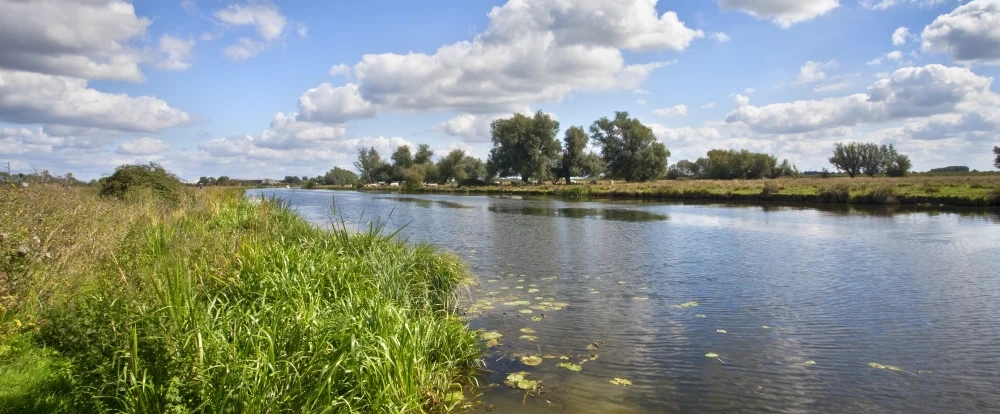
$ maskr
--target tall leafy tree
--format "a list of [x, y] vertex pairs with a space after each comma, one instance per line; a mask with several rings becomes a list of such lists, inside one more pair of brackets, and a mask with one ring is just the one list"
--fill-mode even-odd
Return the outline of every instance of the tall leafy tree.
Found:
[[353, 163], [354, 167], [359, 171], [361, 180], [367, 183], [373, 183], [379, 181], [379, 179], [389, 179], [381, 176], [385, 175], [386, 163], [382, 161], [381, 156], [373, 146], [368, 149], [360, 148], [358, 151], [358, 160]]
[[561, 144], [556, 137], [559, 130], [559, 122], [539, 110], [532, 118], [518, 113], [510, 118], [496, 120], [491, 125], [492, 142], [494, 146], [489, 155], [490, 170], [495, 171], [500, 177], [521, 176], [523, 182], [527, 182], [532, 179], [543, 180], [551, 177], [552, 163], [560, 158]]
[[582, 173], [582, 169], [586, 156], [584, 151], [590, 138], [582, 127], [574, 126], [566, 130], [564, 140], [562, 161], [561, 162], [560, 175], [569, 185], [572, 176], [580, 176]]
[[442, 183], [446, 183], [452, 179], [457, 179], [456, 174], [456, 167], [466, 156], [465, 151], [458, 149], [452, 151], [438, 162], [437, 167], [438, 178]]
[[393, 166], [404, 170], [408, 168], [415, 163], [410, 148], [408, 145], [403, 145], [398, 147], [396, 151], [391, 155], [391, 159], [393, 163]]
[[1000, 169], [1000, 146], [996, 146], [993, 148], [993, 152], [996, 156], [995, 160], [994, 161], [994, 166], [999, 169]]
[[429, 145], [425, 144], [419, 145], [416, 153], [413, 158], [413, 162], [416, 164], [429, 164], [434, 154]]
[[594, 122], [590, 129], [591, 137], [601, 148], [601, 155], [607, 167], [607, 173], [612, 177], [624, 178], [628, 182], [654, 180], [664, 176], [666, 172], [667, 160], [670, 154], [663, 144], [657, 141], [651, 128], [641, 123], [638, 119], [630, 118], [628, 112], [616, 112], [613, 120], [605, 117]]
[[351, 171], [337, 167], [336, 167], [326, 173], [322, 178], [323, 183], [327, 185], [355, 185], [359, 180], [358, 175], [352, 171]]
[[828, 161], [839, 170], [844, 172], [853, 178], [862, 171], [862, 149], [860, 144], [853, 142], [845, 144], [841, 143], [836, 143], [833, 156]]
[[593, 152], [590, 152], [583, 157], [580, 164], [580, 172], [582, 176], [589, 177], [598, 177], [606, 172], [606, 165], [601, 157], [597, 154]]

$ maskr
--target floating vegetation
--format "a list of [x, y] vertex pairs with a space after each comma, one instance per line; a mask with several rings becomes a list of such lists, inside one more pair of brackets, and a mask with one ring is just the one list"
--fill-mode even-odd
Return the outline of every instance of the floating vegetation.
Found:
[[535, 293], [540, 291], [540, 290], [536, 288], [533, 288], [528, 290], [528, 293]]
[[517, 389], [528, 390], [536, 388], [539, 382], [533, 380], [529, 380], [526, 378], [529, 374], [526, 372], [517, 372], [509, 374], [504, 382], [506, 386]]
[[447, 403], [453, 403], [461, 401], [464, 399], [464, 393], [460, 390], [455, 390], [448, 393], [444, 396], [444, 401]]
[[519, 310], [519, 313], [524, 314], [532, 314], [533, 312], [533, 310], [529, 309], [523, 309]]
[[524, 364], [530, 366], [537, 366], [542, 364], [543, 360], [541, 357], [534, 355], [530, 356], [521, 356], [520, 361]]
[[496, 331], [490, 331], [488, 332], [484, 332], [480, 334], [481, 339], [486, 340], [496, 340], [502, 337], [503, 335]]
[[499, 288], [502, 290], [509, 290], [510, 288], [506, 286]]
[[591, 350], [595, 350], [600, 348], [600, 344], [599, 344], [596, 342], [592, 342], [586, 346], [586, 349]]
[[615, 378], [609, 381], [611, 384], [625, 387], [633, 385], [632, 384], [631, 380], [620, 378]]
[[530, 305], [530, 301], [520, 300], [518, 301], [506, 302], [502, 305], [507, 306], [514, 307], [521, 306], [525, 306]]
[[578, 372], [582, 370], [583, 366], [578, 364], [574, 364], [569, 362], [563, 362], [558, 364], [557, 363], [557, 367], [563, 368], [571, 371]]
[[597, 290], [591, 290], [590, 293], [594, 294], [598, 294], [601, 292]]
[[522, 340], [533, 341], [531, 342], [537, 341], [537, 336], [529, 335], [523, 335], [519, 337]]
[[487, 348], [490, 348], [495, 347], [499, 345], [499, 341], [498, 340], [494, 338], [495, 339], [489, 339], [486, 343]]
[[766, 325], [763, 325], [762, 328], [765, 329], [771, 329], [771, 327]]
[[634, 300], [639, 301], [646, 301], [650, 299], [649, 297], [645, 296], [636, 296], [638, 297], [633, 297]]
[[541, 321], [543, 318], [544, 317], [532, 316], [531, 319], [536, 322]]
[[486, 281], [489, 283], [494, 283], [499, 282], [495, 279], [490, 279]]
[[526, 328], [521, 328], [520, 331], [521, 332], [525, 334], [533, 334], [537, 332], [535, 330], [531, 328], [525, 327]]
[[543, 278], [540, 280], [546, 281], [555, 280], [559, 278], [556, 276], [552, 276], [550, 277]]
[[514, 288], [521, 290], [525, 289], [524, 288], [524, 286], [517, 286]]
[[542, 300], [545, 298], [543, 297], [535, 297], [534, 300]]
[[708, 353], [704, 355], [709, 358], [713, 358], [718, 360], [723, 363], [725, 363], [720, 357], [717, 353], [711, 352]]
[[625, 285], [627, 283], [624, 281], [618, 281], [617, 283], [621, 285]]
[[551, 354], [547, 354], [542, 356], [543, 359], [555, 359], [560, 357], [557, 355]]
[[592, 354], [587, 358], [585, 358], [585, 360], [594, 361], [598, 359], [599, 357], [599, 355], [597, 354]]
[[568, 356], [560, 356], [559, 359], [562, 360], [569, 360], [572, 359]]
[[910, 372], [904, 370], [896, 366], [890, 365], [885, 365], [873, 362], [871, 362], [867, 365], [873, 368], [891, 371], [896, 372], [902, 372], [907, 373], [913, 375], [917, 375]]
[[707, 316], [703, 314], [696, 314], [695, 317], [700, 318], [706, 318]]
[[719, 329], [715, 332], [719, 333], [726, 334], [727, 332], [728, 331], [721, 329]]
[[811, 360], [804, 362], [805, 365], [815, 365], [816, 363], [815, 361]]
[[685, 308], [696, 307], [700, 304], [696, 301], [690, 301], [677, 305], [671, 305], [672, 308]]

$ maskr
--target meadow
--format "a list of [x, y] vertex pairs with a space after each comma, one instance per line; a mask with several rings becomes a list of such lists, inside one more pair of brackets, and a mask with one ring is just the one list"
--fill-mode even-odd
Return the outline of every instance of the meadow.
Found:
[[456, 314], [458, 297], [474, 279], [462, 261], [431, 246], [402, 243], [376, 222], [364, 229], [349, 229], [342, 223], [329, 232], [310, 225], [277, 200], [250, 200], [234, 189], [185, 189], [176, 200], [163, 200], [148, 192], [135, 192], [122, 199], [99, 197], [95, 190], [41, 185], [28, 189], [0, 188], [0, 387], [0, 413], [103, 412], [318, 412], [444, 412], [461, 408], [473, 387], [483, 347]]
[[920, 175], [898, 178], [839, 177], [823, 178], [814, 177], [782, 178], [767, 180], [669, 180], [629, 183], [609, 180], [587, 181], [569, 185], [562, 184], [520, 185], [516, 182], [504, 185], [482, 186], [454, 186], [426, 187], [415, 192], [434, 193], [545, 195], [571, 197], [663, 199], [727, 201], [768, 201], [810, 203], [889, 204], [917, 205], [924, 204], [958, 206], [1000, 206], [1000, 175]]

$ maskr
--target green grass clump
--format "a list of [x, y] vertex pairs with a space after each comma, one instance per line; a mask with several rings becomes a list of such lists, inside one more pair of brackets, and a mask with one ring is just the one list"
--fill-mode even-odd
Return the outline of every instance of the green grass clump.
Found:
[[20, 328], [16, 336], [31, 344], [18, 358], [0, 359], [0, 373], [24, 369], [39, 380], [29, 385], [16, 376], [0, 375], [0, 406], [63, 408], [54, 411], [101, 412], [441, 412], [457, 403], [446, 395], [469, 384], [482, 350], [474, 335], [455, 315], [456, 293], [472, 279], [464, 263], [427, 245], [410, 246], [384, 233], [378, 225], [356, 233], [341, 226], [330, 232], [311, 226], [279, 202], [271, 200], [251, 202], [235, 191], [193, 191], [192, 202], [168, 209], [149, 208], [150, 213], [135, 216], [125, 230], [106, 237], [99, 225], [92, 230], [113, 247], [82, 263], [90, 275], [84, 283], [73, 284], [72, 295], [59, 294], [57, 267], [29, 263], [23, 278], [34, 281], [19, 298], [36, 298], [0, 313], [1, 326], [13, 326], [14, 321], [34, 321], [31, 328]]

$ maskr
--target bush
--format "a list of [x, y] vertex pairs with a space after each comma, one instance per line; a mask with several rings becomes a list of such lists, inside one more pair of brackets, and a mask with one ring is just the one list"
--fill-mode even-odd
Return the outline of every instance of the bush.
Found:
[[870, 188], [865, 194], [857, 196], [853, 201], [860, 204], [870, 204], [893, 205], [899, 204], [896, 194], [895, 186], [887, 185], [881, 185]]
[[766, 181], [761, 192], [761, 195], [766, 198], [769, 198], [774, 195], [778, 193], [781, 189], [778, 183], [773, 181]]
[[825, 186], [820, 189], [819, 196], [819, 201], [826, 203], [846, 203], [850, 201], [850, 187], [844, 184], [838, 184], [830, 186]]
[[992, 206], [1000, 206], [1000, 187], [994, 189], [989, 193], [987, 194], [986, 199], [986, 204]]
[[168, 172], [161, 166], [155, 163], [151, 163], [144, 165], [140, 164], [119, 166], [111, 176], [101, 180], [100, 195], [122, 199], [141, 190], [151, 191], [154, 196], [175, 204], [180, 201], [183, 190], [183, 184], [176, 176]]

